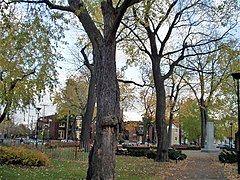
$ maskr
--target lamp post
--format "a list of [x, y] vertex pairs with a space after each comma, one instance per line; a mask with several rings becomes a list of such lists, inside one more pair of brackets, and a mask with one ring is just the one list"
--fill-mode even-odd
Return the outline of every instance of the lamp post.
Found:
[[48, 122], [48, 140], [52, 139], [51, 138], [51, 136], [50, 132], [52, 119], [49, 119]]
[[149, 120], [147, 124], [148, 126], [148, 140], [147, 138], [148, 145], [149, 147], [150, 141], [150, 131], [151, 121]]
[[37, 117], [36, 130], [36, 134], [35, 132], [36, 136], [36, 149], [38, 145], [38, 136], [39, 126], [38, 122], [39, 124], [39, 115], [41, 108], [39, 107], [36, 108], [37, 112]]
[[240, 174], [240, 104], [239, 89], [239, 85], [240, 73], [233, 73], [231, 74], [234, 79], [237, 80], [237, 95], [238, 111], [238, 130], [236, 136], [236, 144], [238, 155], [237, 154], [238, 170], [238, 174]]

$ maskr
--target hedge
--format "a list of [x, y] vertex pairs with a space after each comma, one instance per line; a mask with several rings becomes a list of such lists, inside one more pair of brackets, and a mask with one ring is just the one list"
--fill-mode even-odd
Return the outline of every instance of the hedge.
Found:
[[0, 164], [10, 164], [28, 166], [44, 166], [48, 164], [49, 162], [47, 155], [37, 150], [27, 149], [29, 148], [23, 147], [8, 147], [0, 146]]
[[230, 150], [224, 149], [219, 155], [219, 157], [218, 155], [220, 161], [223, 163], [236, 163], [237, 161], [237, 152], [234, 150]]

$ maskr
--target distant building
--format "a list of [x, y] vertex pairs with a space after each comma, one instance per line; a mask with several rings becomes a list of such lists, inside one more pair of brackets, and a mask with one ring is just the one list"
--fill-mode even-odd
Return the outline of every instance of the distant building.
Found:
[[[130, 142], [137, 143], [157, 143], [157, 134], [155, 125], [150, 125], [146, 124], [144, 127], [144, 123], [141, 121], [128, 121], [124, 122], [124, 131], [123, 138], [124, 140], [128, 140]], [[171, 145], [178, 144], [179, 144], [179, 127], [177, 127], [174, 123], [172, 126], [172, 136]], [[145, 130], [144, 128], [145, 126]]]
[[80, 138], [80, 134], [82, 126], [82, 120], [80, 116], [76, 117], [71, 116], [69, 117], [69, 121], [67, 121], [67, 118], [61, 120], [57, 120], [56, 117], [56, 115], [49, 115], [51, 116], [40, 117], [38, 121], [38, 127], [39, 133], [37, 134], [41, 134], [45, 136], [44, 138], [46, 139], [53, 140], [60, 140], [64, 139], [79, 140]]
[[143, 122], [141, 121], [128, 121], [124, 122], [124, 130], [123, 139], [125, 140], [129, 140], [129, 142], [137, 142], [141, 141], [142, 142], [143, 137], [144, 133]]

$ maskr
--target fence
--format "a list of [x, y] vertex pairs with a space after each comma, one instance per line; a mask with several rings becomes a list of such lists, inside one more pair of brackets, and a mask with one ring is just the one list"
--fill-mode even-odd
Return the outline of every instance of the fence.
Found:
[[79, 147], [57, 147], [51, 148], [41, 147], [41, 151], [48, 155], [50, 159], [60, 159], [73, 160], [88, 161], [88, 158], [89, 152], [85, 152], [80, 150]]

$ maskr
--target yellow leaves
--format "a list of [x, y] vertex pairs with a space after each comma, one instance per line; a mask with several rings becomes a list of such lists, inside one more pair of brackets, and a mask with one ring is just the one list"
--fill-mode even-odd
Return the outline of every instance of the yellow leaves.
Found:
[[79, 16], [81, 14], [81, 10], [76, 10], [75, 12], [76, 16]]
[[31, 103], [34, 96], [39, 95], [46, 90], [46, 85], [51, 90], [52, 90], [56, 81], [56, 71], [54, 66], [58, 58], [58, 54], [56, 54], [54, 46], [51, 43], [55, 36], [52, 30], [52, 26], [47, 23], [45, 23], [41, 16], [37, 16], [39, 12], [29, 12], [29, 16], [32, 15], [30, 19], [28, 20], [18, 16], [17, 12], [12, 12], [10, 13], [6, 11], [4, 15], [1, 13], [4, 22], [0, 26], [0, 66], [4, 69], [3, 80], [0, 85], [1, 104], [3, 105], [12, 100], [8, 94], [10, 94], [10, 87], [14, 84], [16, 85], [12, 91], [14, 91], [14, 100], [12, 103], [12, 109], [21, 108]]
[[85, 110], [87, 98], [88, 88], [88, 83], [86, 79], [86, 77], [80, 76], [75, 76], [77, 77], [72, 77], [66, 80], [66, 87], [62, 88], [59, 93], [57, 93], [54, 99], [54, 104], [56, 104], [58, 113], [65, 115], [68, 113], [69, 109], [71, 109], [71, 113], [74, 114], [81, 114]]

